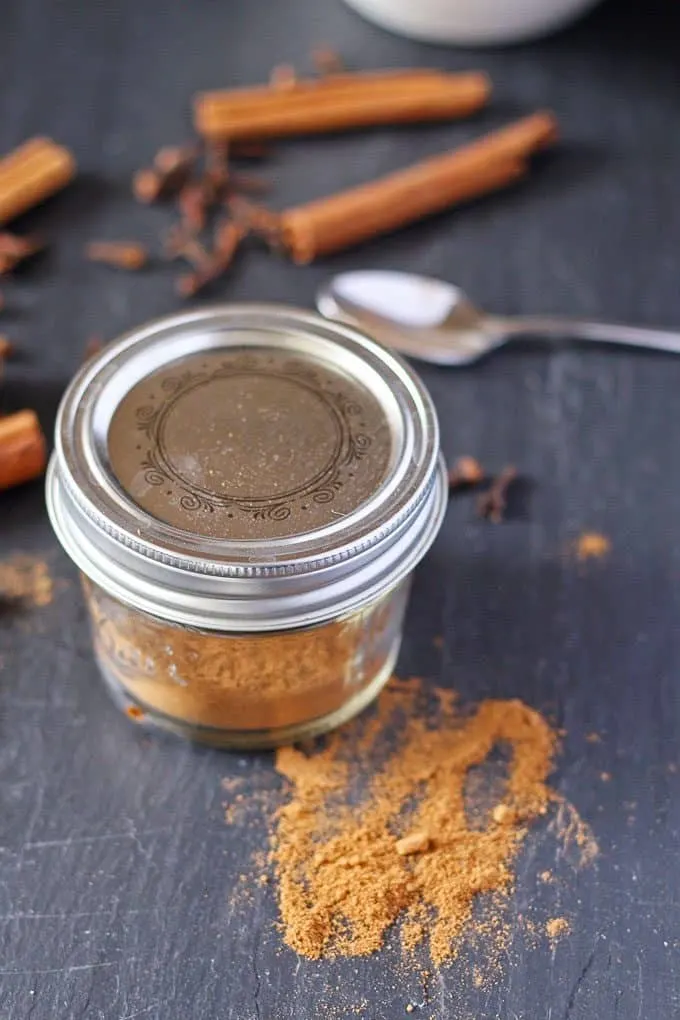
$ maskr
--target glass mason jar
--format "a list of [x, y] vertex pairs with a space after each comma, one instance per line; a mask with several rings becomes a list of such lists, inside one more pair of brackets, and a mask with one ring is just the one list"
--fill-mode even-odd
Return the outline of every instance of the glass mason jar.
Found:
[[398, 653], [411, 573], [434, 539], [445, 511], [447, 489], [433, 404], [417, 375], [399, 358], [353, 328], [279, 305], [230, 305], [175, 316], [150, 324], [110, 345], [81, 369], [62, 400], [47, 483], [48, 509], [57, 537], [81, 571], [98, 666], [115, 699], [134, 721], [171, 730], [200, 741], [230, 747], [267, 747], [320, 733], [352, 717], [374, 697], [390, 675]]

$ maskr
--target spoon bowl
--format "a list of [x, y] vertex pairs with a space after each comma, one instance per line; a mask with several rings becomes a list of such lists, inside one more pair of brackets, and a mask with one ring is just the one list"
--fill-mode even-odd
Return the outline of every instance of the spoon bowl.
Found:
[[377, 270], [362, 270], [339, 274], [326, 283], [317, 294], [317, 307], [322, 314], [360, 327], [384, 344], [412, 358], [441, 365], [460, 366], [472, 363], [512, 339], [522, 336], [546, 340], [567, 339], [619, 344], [680, 353], [680, 336], [678, 332], [592, 322], [576, 319], [531, 316], [513, 318], [490, 315], [477, 308], [457, 286], [441, 280], [404, 272]]

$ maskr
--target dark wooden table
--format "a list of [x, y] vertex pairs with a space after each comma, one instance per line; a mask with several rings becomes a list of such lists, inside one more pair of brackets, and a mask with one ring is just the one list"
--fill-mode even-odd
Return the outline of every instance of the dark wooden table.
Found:
[[[680, 324], [679, 19], [676, 5], [613, 0], [573, 29], [538, 45], [478, 53], [419, 46], [366, 25], [337, 0], [88, 4], [42, 0], [5, 0], [0, 34], [0, 151], [44, 131], [74, 148], [82, 170], [78, 184], [24, 223], [54, 238], [53, 253], [4, 291], [10, 308], [5, 324], [22, 349], [0, 392], [1, 409], [36, 405], [50, 429], [57, 400], [93, 331], [108, 337], [178, 306], [167, 269], [129, 276], [82, 263], [82, 243], [94, 237], [156, 238], [167, 214], [134, 206], [129, 194], [129, 174], [160, 145], [186, 136], [190, 95], [199, 87], [260, 81], [279, 60], [303, 63], [313, 42], [328, 41], [358, 67], [419, 64], [488, 68], [498, 86], [493, 108], [475, 123], [310, 140], [280, 147], [272, 167], [280, 204], [331, 191], [407, 163], [539, 106], [554, 106], [564, 126], [563, 148], [537, 168], [531, 184], [309, 268], [296, 268], [253, 249], [211, 296], [311, 304], [317, 284], [330, 272], [357, 266], [396, 267], [449, 276], [495, 311], [569, 313], [654, 324]], [[464, 698], [517, 696], [552, 714], [567, 731], [554, 783], [593, 827], [601, 852], [593, 867], [576, 872], [561, 860], [544, 826], [534, 829], [520, 862], [513, 910], [569, 917], [573, 933], [554, 947], [513, 942], [497, 984], [476, 990], [467, 954], [440, 975], [416, 1015], [445, 1018], [669, 1020], [680, 1013], [680, 883], [678, 870], [680, 725], [680, 476], [678, 469], [680, 357], [538, 345], [507, 351], [468, 371], [422, 370], [439, 408], [446, 454], [473, 453], [494, 469], [511, 459], [532, 482], [517, 516], [498, 528], [477, 520], [470, 499], [453, 503], [435, 549], [418, 572], [399, 669], [456, 687]], [[222, 777], [240, 775], [255, 790], [273, 786], [271, 757], [226, 755], [144, 735], [113, 709], [96, 675], [74, 572], [56, 547], [43, 508], [42, 486], [36, 484], [0, 497], [0, 549], [45, 555], [61, 585], [52, 606], [0, 619], [0, 1018], [5, 1019], [275, 1020], [321, 1016], [394, 1020], [424, 994], [389, 950], [372, 960], [309, 963], [281, 947], [272, 889], [257, 887], [245, 908], [233, 891], [267, 834], [255, 804], [240, 827], [224, 826]], [[579, 567], [568, 549], [583, 530], [603, 531], [613, 543], [609, 559]], [[561, 881], [541, 886], [537, 874], [551, 867]]]

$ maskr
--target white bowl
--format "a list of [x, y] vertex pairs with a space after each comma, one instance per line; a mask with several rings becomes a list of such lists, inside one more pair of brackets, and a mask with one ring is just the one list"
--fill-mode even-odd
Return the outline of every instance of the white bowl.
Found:
[[348, 4], [367, 18], [389, 30], [425, 41], [466, 45], [492, 45], [520, 42], [548, 33], [562, 26], [595, 4], [598, 0], [345, 0]]

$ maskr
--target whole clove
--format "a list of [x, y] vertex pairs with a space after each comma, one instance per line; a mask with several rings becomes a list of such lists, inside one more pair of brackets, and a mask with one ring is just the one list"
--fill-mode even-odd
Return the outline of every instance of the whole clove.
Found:
[[266, 207], [239, 196], [232, 196], [227, 200], [228, 207], [235, 221], [241, 225], [245, 230], [261, 237], [270, 245], [277, 248], [282, 246], [282, 229], [279, 215]]
[[177, 194], [190, 178], [198, 158], [198, 150], [196, 146], [167, 146], [160, 149], [154, 158], [152, 167], [139, 169], [133, 177], [133, 192], [138, 200], [146, 204], [156, 201], [170, 198]]
[[45, 245], [42, 240], [34, 236], [20, 236], [5, 231], [0, 233], [0, 275], [11, 272], [21, 264], [44, 249]]
[[192, 297], [210, 283], [222, 276], [230, 267], [237, 249], [246, 232], [242, 225], [232, 220], [227, 220], [217, 226], [213, 253], [205, 253], [206, 258], [200, 259], [195, 265], [194, 272], [178, 277], [176, 288], [179, 294], [184, 297]]
[[487, 519], [494, 523], [501, 523], [504, 518], [505, 511], [507, 507], [507, 498], [509, 489], [517, 477], [517, 469], [512, 465], [507, 465], [493, 481], [488, 490], [479, 497], [477, 506], [478, 514], [481, 518]]
[[261, 160], [271, 155], [271, 147], [268, 142], [246, 139], [230, 142], [230, 154], [233, 159], [248, 160]]
[[187, 235], [198, 234], [205, 228], [209, 210], [214, 200], [216, 190], [210, 181], [203, 179], [190, 181], [183, 186], [178, 195], [178, 207], [183, 228]]

